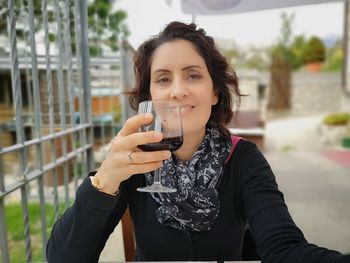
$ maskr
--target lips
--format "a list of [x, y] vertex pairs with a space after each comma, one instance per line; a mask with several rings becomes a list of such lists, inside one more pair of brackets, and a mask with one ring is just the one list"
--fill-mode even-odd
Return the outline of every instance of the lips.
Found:
[[183, 105], [179, 108], [181, 108], [181, 114], [183, 115], [191, 112], [195, 107], [196, 106], [188, 105]]

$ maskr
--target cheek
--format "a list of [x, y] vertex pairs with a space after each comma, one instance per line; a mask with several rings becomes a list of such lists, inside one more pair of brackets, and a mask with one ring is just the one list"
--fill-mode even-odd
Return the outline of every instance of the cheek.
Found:
[[150, 88], [150, 97], [152, 98], [154, 97], [153, 93], [154, 95], [154, 90], [151, 86]]
[[159, 89], [156, 89], [151, 87], [150, 90], [150, 95], [152, 100], [161, 100], [166, 98], [166, 93], [163, 91]]

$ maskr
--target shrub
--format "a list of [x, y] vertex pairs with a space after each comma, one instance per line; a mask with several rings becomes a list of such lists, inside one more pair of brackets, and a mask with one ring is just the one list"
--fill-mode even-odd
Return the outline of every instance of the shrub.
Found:
[[335, 113], [325, 116], [324, 120], [323, 118], [323, 123], [327, 125], [335, 126], [336, 125], [343, 125], [347, 124], [350, 120], [350, 113], [346, 112], [338, 112], [340, 113]]
[[326, 54], [326, 50], [324, 45], [321, 39], [315, 36], [312, 36], [306, 43], [303, 50], [302, 54], [303, 54], [304, 63], [320, 62], [324, 62]]

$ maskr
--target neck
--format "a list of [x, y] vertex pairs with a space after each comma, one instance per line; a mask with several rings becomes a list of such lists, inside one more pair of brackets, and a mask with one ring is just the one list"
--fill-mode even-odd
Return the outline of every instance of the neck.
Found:
[[180, 160], [183, 161], [187, 161], [191, 159], [193, 155], [197, 150], [203, 139], [205, 135], [205, 127], [203, 130], [199, 132], [197, 131], [192, 133], [188, 133], [184, 134], [183, 146], [178, 150], [175, 152], [175, 156]]

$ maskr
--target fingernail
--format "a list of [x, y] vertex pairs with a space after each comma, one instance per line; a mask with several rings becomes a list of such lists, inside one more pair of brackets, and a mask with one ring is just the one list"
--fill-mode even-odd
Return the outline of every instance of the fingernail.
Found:
[[146, 113], [145, 116], [147, 119], [150, 119], [154, 116], [152, 114], [148, 113]]

